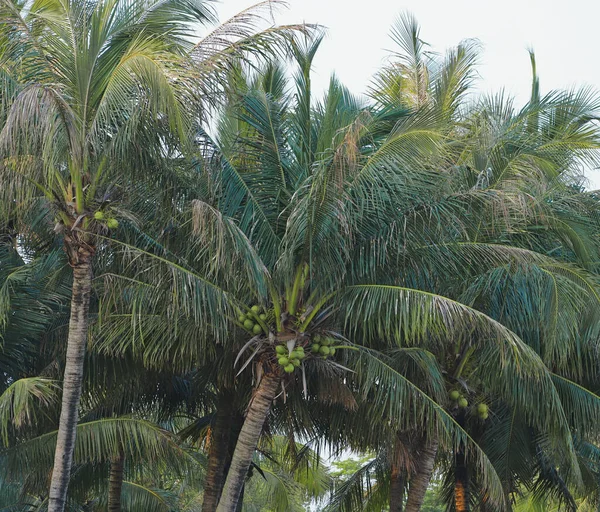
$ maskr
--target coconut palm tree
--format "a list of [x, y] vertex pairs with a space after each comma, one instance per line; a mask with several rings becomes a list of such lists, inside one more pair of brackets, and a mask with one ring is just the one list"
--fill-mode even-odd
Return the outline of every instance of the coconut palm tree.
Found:
[[153, 146], [146, 140], [146, 154], [139, 159], [137, 147], [161, 117], [181, 135], [186, 129], [186, 116], [181, 107], [188, 92], [174, 81], [174, 72], [181, 75], [181, 82], [189, 81], [181, 50], [187, 30], [181, 28], [181, 23], [206, 22], [211, 15], [204, 5], [135, 3], [127, 9], [111, 2], [24, 5], [7, 1], [2, 4], [3, 109], [2, 114], [2, 178], [5, 209], [13, 210], [14, 205], [29, 205], [41, 196], [53, 206], [57, 230], [62, 233], [73, 275], [70, 322], [63, 388], [61, 416], [48, 510], [55, 511], [64, 509], [74, 447], [82, 379], [92, 275], [92, 262], [97, 244], [93, 233], [115, 229], [118, 224], [113, 214], [105, 213], [111, 193], [107, 185], [114, 183], [115, 172], [124, 173], [131, 164], [145, 166], [143, 161], [161, 151], [161, 138], [157, 132]]
[[[427, 46], [420, 38], [418, 26], [412, 17], [404, 16], [397, 22], [393, 34], [404, 53], [378, 75], [371, 93], [378, 103], [389, 106], [398, 104], [440, 111], [441, 117], [460, 123], [458, 129], [450, 127], [449, 136], [462, 142], [452, 142], [459, 149], [449, 159], [450, 175], [471, 177], [454, 192], [465, 196], [475, 189], [513, 197], [512, 203], [524, 192], [535, 199], [536, 207], [519, 222], [522, 227], [492, 234], [482, 217], [478, 232], [470, 237], [479, 243], [461, 242], [461, 252], [468, 253], [467, 245], [481, 251], [486, 243], [503, 244], [509, 252], [519, 247], [539, 251], [530, 255], [539, 261], [526, 263], [527, 272], [523, 271], [523, 263], [517, 265], [521, 286], [515, 289], [515, 302], [508, 302], [506, 285], [502, 285], [516, 269], [506, 268], [506, 260], [499, 269], [495, 261], [487, 261], [488, 267], [479, 269], [476, 258], [472, 260], [473, 277], [482, 272], [477, 289], [483, 294], [502, 289], [495, 305], [503, 304], [501, 316], [489, 304], [477, 303], [458, 290], [465, 284], [465, 274], [458, 280], [453, 280], [454, 268], [431, 268], [424, 260], [413, 279], [433, 287], [442, 294], [456, 297], [504, 323], [541, 352], [544, 348], [534, 344], [529, 334], [540, 335], [549, 328], [557, 329], [556, 317], [554, 311], [542, 311], [547, 302], [539, 290], [534, 290], [542, 273], [554, 287], [557, 303], [561, 297], [562, 332], [549, 332], [544, 335], [553, 346], [574, 347], [572, 334], [578, 330], [583, 304], [573, 305], [571, 299], [576, 293], [595, 303], [596, 293], [593, 278], [583, 269], [589, 267], [590, 251], [598, 253], [593, 234], [597, 231], [595, 219], [582, 220], [583, 203], [564, 186], [578, 162], [593, 161], [598, 139], [593, 123], [597, 102], [587, 93], [553, 93], [540, 100], [539, 81], [534, 73], [532, 100], [519, 114], [511, 114], [509, 108], [487, 102], [470, 112], [460, 108], [460, 101], [473, 75], [474, 55], [464, 45], [450, 51], [443, 64], [436, 64], [434, 54], [423, 51]], [[414, 450], [414, 465], [406, 510], [419, 510], [431, 474], [437, 450], [427, 443], [415, 448], [399, 439], [400, 450]], [[543, 260], [557, 246], [573, 256], [581, 267], [566, 271], [562, 260]], [[459, 351], [449, 359], [446, 374], [461, 377], [470, 357], [463, 357]], [[457, 472], [456, 491], [452, 495], [464, 497], [456, 507], [468, 506], [469, 494], [457, 490], [468, 488], [462, 469]], [[460, 423], [466, 420], [464, 413], [451, 402]], [[464, 457], [458, 451], [455, 462], [464, 468]], [[521, 327], [530, 323], [533, 317], [537, 323], [526, 332]], [[552, 201], [544, 198], [547, 193], [552, 179]], [[519, 319], [507, 321], [508, 310]], [[564, 279], [565, 272], [574, 272], [572, 280]], [[549, 358], [546, 362], [551, 369], [557, 362]], [[402, 500], [394, 499], [395, 507], [402, 507]], [[536, 299], [538, 308], [535, 313], [530, 312]], [[563, 406], [567, 412], [572, 405], [568, 400]], [[524, 287], [527, 278], [531, 279], [530, 289]], [[527, 304], [522, 303], [524, 292], [529, 298]], [[446, 357], [436, 352], [441, 364]], [[544, 235], [535, 234], [538, 228]], [[507, 484], [507, 492], [514, 488]], [[494, 284], [489, 280], [494, 275]]]
[[[461, 243], [482, 219], [490, 219], [489, 206], [511, 206], [504, 227], [516, 212], [513, 203], [476, 189], [463, 197], [448, 192], [448, 175], [439, 171], [449, 158], [444, 144], [449, 118], [426, 108], [413, 111], [404, 106], [367, 108], [333, 80], [325, 101], [312, 108], [310, 81], [311, 62], [319, 41], [304, 48], [293, 44], [297, 66], [294, 100], [287, 95], [284, 73], [273, 66], [254, 80], [243, 81], [222, 116], [215, 138], [204, 132], [198, 136], [204, 158], [204, 196], [188, 208], [173, 212], [169, 228], [153, 239], [128, 226], [128, 231], [138, 242], [121, 245], [133, 280], [117, 280], [104, 303], [117, 304], [117, 297], [129, 297], [127, 322], [134, 325], [140, 335], [121, 337], [117, 328], [106, 344], [139, 351], [146, 362], [168, 358], [188, 364], [225, 351], [225, 361], [238, 358], [238, 379], [253, 376], [255, 384], [217, 510], [235, 510], [266, 419], [277, 394], [283, 393], [291, 404], [295, 396], [304, 394], [306, 403], [318, 404], [320, 383], [343, 380], [347, 395], [365, 394], [375, 407], [371, 417], [394, 422], [398, 432], [419, 425], [447, 446], [468, 441], [464, 431], [442, 405], [448, 399], [438, 363], [427, 354], [448, 345], [448, 340], [477, 347], [473, 363], [481, 368], [484, 361], [499, 361], [492, 372], [481, 377], [486, 385], [509, 403], [527, 410], [538, 427], [564, 440], [566, 425], [548, 372], [536, 354], [506, 328], [475, 309], [435, 293], [436, 272], [430, 281], [417, 280], [413, 267], [453, 269], [455, 279], [472, 274], [474, 266], [518, 258], [521, 253], [489, 247], [487, 251], [460, 253]], [[492, 498], [502, 507], [504, 496], [494, 485], [494, 470], [479, 456]], [[425, 374], [425, 384], [419, 387], [401, 370], [407, 361], [416, 361]], [[506, 381], [521, 386], [522, 397], [509, 393]], [[452, 249], [436, 250], [432, 243], [453, 242]], [[395, 347], [391, 355], [380, 351]]]

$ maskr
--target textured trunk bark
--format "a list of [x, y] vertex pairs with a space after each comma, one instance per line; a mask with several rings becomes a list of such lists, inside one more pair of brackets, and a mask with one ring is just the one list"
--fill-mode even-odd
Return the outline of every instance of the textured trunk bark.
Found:
[[248, 408], [247, 414], [238, 439], [226, 480], [221, 499], [217, 508], [217, 512], [235, 512], [245, 480], [267, 416], [280, 384], [280, 377], [266, 372], [259, 384]]
[[63, 385], [61, 410], [52, 476], [49, 494], [48, 512], [64, 512], [75, 444], [77, 422], [83, 375], [84, 358], [87, 338], [89, 305], [91, 291], [92, 269], [92, 253], [81, 248], [78, 252], [78, 260], [73, 266], [73, 277], [71, 307]]
[[124, 464], [125, 456], [123, 450], [120, 450], [120, 454], [111, 461], [109, 479], [108, 510], [108, 512], [121, 512], [121, 497], [124, 474]]
[[464, 450], [460, 449], [456, 455], [456, 465], [455, 472], [456, 476], [454, 493], [455, 503], [455, 512], [470, 512], [469, 477]]
[[421, 507], [433, 472], [435, 460], [438, 451], [439, 441], [435, 436], [426, 441], [418, 455], [418, 459], [415, 472], [410, 478], [407, 502], [405, 512], [418, 512]]
[[390, 495], [389, 504], [389, 512], [402, 512], [403, 508], [404, 490], [405, 483], [404, 474], [401, 470], [398, 465], [393, 463], [391, 469]]
[[204, 486], [204, 495], [203, 499], [202, 512], [215, 512], [220, 498], [224, 483], [226, 468], [230, 462], [229, 445], [233, 427], [233, 410], [232, 397], [229, 395], [222, 395], [219, 400], [215, 418], [212, 428], [212, 433], [208, 458], [208, 464], [207, 473]]
[[242, 512], [244, 498], [245, 490], [245, 483], [242, 487], [242, 488], [239, 499], [238, 498], [238, 503], [236, 507], [236, 512]]

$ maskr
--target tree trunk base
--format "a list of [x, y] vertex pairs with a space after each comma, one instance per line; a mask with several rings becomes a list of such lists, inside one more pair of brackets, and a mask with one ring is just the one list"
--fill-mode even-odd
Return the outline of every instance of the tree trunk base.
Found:
[[419, 512], [423, 503], [426, 492], [433, 473], [434, 466], [439, 444], [438, 438], [431, 438], [424, 443], [422, 450], [418, 454], [419, 457], [415, 473], [411, 476], [409, 484], [408, 497], [405, 512]]
[[240, 432], [222, 495], [217, 508], [217, 512], [236, 512], [242, 489], [266, 419], [272, 403], [277, 393], [281, 380], [279, 376], [272, 373], [265, 373], [260, 382], [249, 405], [244, 423]]

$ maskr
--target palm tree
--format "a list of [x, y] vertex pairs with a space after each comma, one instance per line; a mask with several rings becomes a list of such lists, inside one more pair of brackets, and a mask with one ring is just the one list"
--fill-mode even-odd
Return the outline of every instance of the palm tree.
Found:
[[[146, 362], [170, 357], [187, 363], [219, 353], [216, 346], [238, 358], [242, 379], [252, 367], [255, 385], [217, 510], [234, 510], [275, 396], [281, 392], [290, 400], [300, 391], [316, 406], [319, 383], [339, 380], [342, 372], [348, 394], [363, 393], [376, 405], [372, 417], [394, 422], [397, 431], [420, 425], [446, 445], [469, 440], [441, 405], [447, 398], [438, 365], [425, 352], [444, 345], [451, 336], [466, 342], [467, 335], [479, 350], [475, 359], [499, 361], [495, 372], [488, 374], [486, 383], [511, 403], [518, 403], [537, 417], [535, 423], [565, 434], [562, 416], [549, 421], [558, 406], [548, 371], [539, 358], [518, 337], [480, 312], [440, 295], [412, 278], [406, 271], [427, 257], [428, 268], [453, 266], [453, 276], [469, 275], [476, 254], [428, 249], [433, 241], [456, 241], [457, 235], [472, 228], [474, 206], [483, 216], [489, 204], [499, 205], [501, 199], [480, 194], [464, 199], [447, 193], [447, 178], [437, 170], [436, 162], [445, 162], [444, 140], [447, 118], [423, 109], [413, 113], [405, 107], [374, 109], [363, 106], [333, 79], [326, 101], [312, 108], [310, 84], [311, 61], [319, 41], [306, 47], [293, 46], [298, 64], [295, 101], [287, 96], [284, 73], [273, 66], [254, 80], [245, 81], [222, 116], [216, 139], [203, 132], [199, 136], [206, 164], [204, 195], [188, 209], [173, 212], [168, 233], [121, 246], [132, 279], [110, 288], [108, 303], [115, 304], [118, 297], [131, 296], [128, 320], [143, 337], [142, 347], [131, 337], [109, 336], [121, 349], [138, 348]], [[400, 370], [409, 360], [418, 361], [425, 373], [427, 385], [419, 387]], [[493, 500], [502, 503], [503, 495], [494, 484], [494, 473], [475, 446]], [[490, 249], [479, 264], [507, 259], [506, 253]], [[507, 396], [505, 382], [521, 383], [523, 397]], [[382, 342], [396, 351], [391, 355], [380, 352]], [[320, 356], [307, 354], [317, 344]], [[401, 404], [413, 404], [406, 415]], [[352, 368], [355, 374], [344, 374], [344, 367]], [[224, 265], [223, 253], [231, 256]]]
[[[63, 387], [61, 415], [48, 510], [60, 512], [64, 509], [74, 447], [82, 380], [92, 276], [92, 260], [98, 244], [93, 234], [115, 229], [118, 224], [108, 204], [116, 173], [122, 173], [132, 166], [146, 167], [146, 161], [161, 152], [160, 125], [165, 123], [183, 136], [188, 121], [182, 107], [189, 92], [182, 85], [190, 79], [183, 57], [184, 38], [189, 32], [180, 26], [195, 21], [204, 23], [212, 17], [204, 5], [136, 3], [126, 10], [117, 3], [97, 2], [26, 6], [6, 1], [2, 3], [2, 76], [4, 88], [1, 140], [3, 162], [1, 170], [5, 207], [29, 205], [40, 196], [51, 203], [73, 274], [70, 321]], [[147, 147], [145, 156], [135, 149], [143, 141]], [[147, 136], [156, 128], [160, 129], [151, 144]]]
[[[379, 74], [370, 94], [384, 106], [405, 105], [439, 112], [440, 117], [461, 122], [459, 130], [448, 125], [448, 133], [457, 149], [454, 156], [449, 154], [450, 183], [459, 183], [466, 176], [472, 176], [453, 192], [460, 195], [472, 194], [473, 189], [503, 194], [515, 204], [526, 187], [542, 188], [547, 181], [559, 175], [564, 181], [576, 162], [593, 158], [598, 141], [592, 122], [596, 105], [593, 98], [584, 94], [554, 93], [540, 101], [539, 82], [535, 76], [531, 103], [520, 113], [511, 116], [508, 109], [486, 103], [469, 113], [460, 108], [460, 98], [466, 92], [472, 76], [475, 54], [463, 45], [450, 51], [443, 64], [435, 64], [434, 54], [423, 52], [427, 45], [421, 41], [418, 26], [412, 17], [406, 16], [399, 19], [393, 33], [404, 52], [399, 59]], [[555, 182], [551, 201], [537, 200], [535, 210], [520, 222], [525, 227], [493, 234], [482, 217], [478, 231], [470, 239], [478, 239], [478, 244], [466, 243], [481, 252], [487, 240], [506, 245], [505, 251], [515, 252], [509, 245], [541, 251], [540, 241], [528, 224], [545, 231], [543, 237], [553, 236], [552, 247], [556, 253], [557, 244], [563, 244], [566, 251], [581, 255], [580, 264], [587, 268], [589, 261], [589, 250], [594, 250], [593, 235], [585, 233], [584, 226], [594, 226], [595, 222], [580, 221], [581, 213], [569, 217], [564, 210], [567, 204], [575, 205], [574, 197], [561, 201], [557, 193], [561, 186]], [[543, 296], [531, 289], [515, 289], [515, 303], [508, 302], [505, 286], [496, 304], [504, 303], [502, 316], [482, 302], [475, 302], [459, 291], [464, 281], [453, 279], [454, 268], [431, 268], [424, 259], [413, 280], [431, 283], [439, 279], [435, 286], [444, 295], [455, 296], [500, 320], [529, 342], [529, 335], [520, 328], [534, 318], [541, 322], [529, 330], [538, 333], [549, 326], [556, 326], [555, 314], [548, 311], [533, 313], [517, 298], [525, 293], [531, 293], [530, 304]], [[555, 285], [555, 295], [564, 305], [555, 307], [563, 313], [563, 329], [572, 331], [579, 324], [578, 313], [568, 314], [570, 298], [576, 292], [595, 302], [595, 285], [582, 269], [571, 269], [574, 279], [564, 282], [563, 262], [544, 259], [545, 248], [540, 254], [530, 254], [539, 261], [527, 263], [530, 278], [533, 284], [539, 281], [539, 273], [544, 272]], [[407, 510], [419, 510], [431, 474], [436, 454], [435, 441], [417, 447], [405, 446], [404, 450], [414, 451], [415, 466], [409, 489]], [[476, 260], [471, 260], [473, 276], [482, 271], [476, 293], [487, 294], [507, 278], [497, 275], [501, 270], [494, 261], [488, 261], [488, 267], [478, 270]], [[445, 373], [458, 379], [457, 368], [461, 373], [472, 355], [460, 357], [460, 351], [455, 355], [461, 364], [456, 367], [452, 356]], [[467, 488], [463, 472], [466, 463], [460, 449], [455, 456], [463, 469], [457, 469], [456, 489]], [[469, 500], [469, 493], [454, 492], [463, 497], [457, 507], [466, 506]], [[504, 316], [519, 311], [525, 312], [507, 323]], [[456, 409], [457, 421], [464, 423], [464, 411]], [[478, 127], [465, 134], [465, 126], [470, 126], [474, 119]], [[532, 126], [539, 131], [539, 138], [532, 137]], [[561, 338], [563, 347], [572, 346], [567, 339]], [[461, 386], [460, 382], [448, 382], [447, 387]], [[389, 499], [398, 507], [402, 507], [402, 501]], [[557, 362], [548, 359], [547, 363], [551, 369]], [[436, 353], [441, 364], [447, 357]], [[464, 241], [460, 250], [469, 253]], [[493, 284], [486, 276], [495, 275]], [[392, 485], [391, 492], [401, 492]], [[473, 175], [472, 169], [478, 169], [478, 175]], [[493, 147], [480, 147], [490, 142]], [[506, 117], [498, 120], [497, 113]], [[568, 402], [563, 407], [570, 409]]]

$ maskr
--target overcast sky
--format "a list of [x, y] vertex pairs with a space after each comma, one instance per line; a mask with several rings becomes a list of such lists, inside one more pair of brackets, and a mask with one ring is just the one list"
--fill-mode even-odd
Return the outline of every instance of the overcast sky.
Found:
[[[506, 89], [522, 104], [529, 95], [531, 74], [527, 47], [535, 50], [542, 93], [557, 88], [565, 88], [587, 84], [600, 88], [600, 65], [598, 65], [600, 2], [596, 0], [505, 0], [498, 2], [467, 0], [423, 0], [404, 2], [378, 0], [288, 0], [288, 8], [280, 10], [275, 19], [280, 24], [307, 22], [324, 25], [329, 30], [315, 61], [314, 83], [317, 88], [324, 89], [332, 72], [336, 73], [343, 83], [356, 93], [364, 92], [373, 74], [393, 45], [388, 34], [393, 21], [401, 11], [411, 11], [421, 24], [421, 37], [440, 53], [466, 38], [477, 38], [483, 45], [478, 88], [484, 92]], [[219, 17], [222, 21], [253, 4], [252, 0], [222, 0], [218, 6]], [[596, 187], [600, 187], [600, 172], [590, 175]]]

